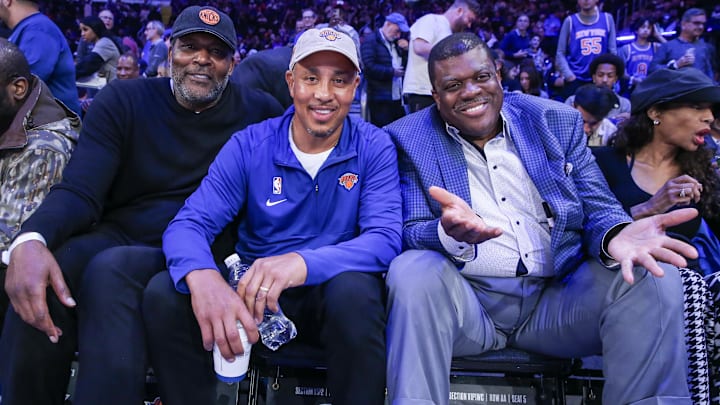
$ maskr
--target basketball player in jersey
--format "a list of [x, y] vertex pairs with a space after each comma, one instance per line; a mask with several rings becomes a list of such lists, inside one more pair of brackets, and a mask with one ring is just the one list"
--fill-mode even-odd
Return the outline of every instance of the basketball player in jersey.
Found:
[[590, 63], [595, 57], [603, 53], [617, 53], [615, 24], [612, 16], [608, 13], [600, 12], [597, 6], [598, 0], [578, 0], [578, 6], [580, 11], [565, 18], [562, 25], [558, 39], [558, 45], [556, 57], [556, 62], [559, 66], [565, 79], [565, 88], [566, 96], [573, 94], [577, 88], [583, 84], [590, 83], [592, 79], [589, 70]]

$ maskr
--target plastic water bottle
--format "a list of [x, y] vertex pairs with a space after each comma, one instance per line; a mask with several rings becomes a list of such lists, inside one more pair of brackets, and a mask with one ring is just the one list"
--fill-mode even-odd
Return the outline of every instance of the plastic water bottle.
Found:
[[[279, 347], [288, 342], [297, 336], [297, 330], [293, 322], [285, 316], [281, 309], [278, 306], [278, 312], [274, 313], [268, 308], [265, 309], [262, 322], [258, 325], [258, 329], [262, 343], [271, 350], [276, 351]], [[224, 260], [229, 272], [228, 280], [231, 286], [236, 289], [239, 281], [242, 276], [248, 269], [249, 265], [243, 264], [239, 256], [235, 252]]]

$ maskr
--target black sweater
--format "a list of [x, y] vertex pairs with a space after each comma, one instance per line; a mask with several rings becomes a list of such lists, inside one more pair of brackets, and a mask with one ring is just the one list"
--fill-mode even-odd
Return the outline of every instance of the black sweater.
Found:
[[46, 239], [51, 250], [56, 248], [70, 236], [90, 231], [96, 223], [109, 224], [137, 243], [159, 246], [163, 231], [191, 193], [196, 189], [218, 151], [233, 133], [251, 124], [283, 113], [280, 105], [271, 97], [247, 88], [229, 84], [216, 106], [197, 114], [180, 106], [174, 98], [167, 78], [112, 81], [98, 94], [86, 116], [78, 145], [65, 171], [62, 182], [54, 187], [38, 210], [23, 225], [22, 232], [39, 231]]

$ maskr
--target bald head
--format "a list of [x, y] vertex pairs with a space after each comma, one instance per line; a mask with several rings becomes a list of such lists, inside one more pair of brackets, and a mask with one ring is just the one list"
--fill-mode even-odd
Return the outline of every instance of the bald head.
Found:
[[24, 55], [16, 46], [5, 39], [0, 38], [0, 134], [4, 133], [13, 121], [22, 104], [30, 94], [30, 81], [31, 77], [29, 65]]
[[14, 0], [8, 3], [4, 2], [0, 2], [0, 18], [10, 29], [14, 29], [17, 24], [25, 18], [39, 11], [39, 6], [37, 2], [25, 0]]
[[8, 84], [16, 78], [21, 77], [28, 79], [32, 76], [31, 75], [29, 64], [22, 51], [15, 45], [3, 38], [0, 38], [0, 84], [4, 86]]

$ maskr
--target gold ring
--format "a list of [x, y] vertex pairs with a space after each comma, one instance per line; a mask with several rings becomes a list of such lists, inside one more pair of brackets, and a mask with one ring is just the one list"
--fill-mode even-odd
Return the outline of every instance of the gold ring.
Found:
[[270, 288], [268, 287], [261, 286], [260, 285], [259, 290], [267, 293], [267, 291], [268, 293]]

